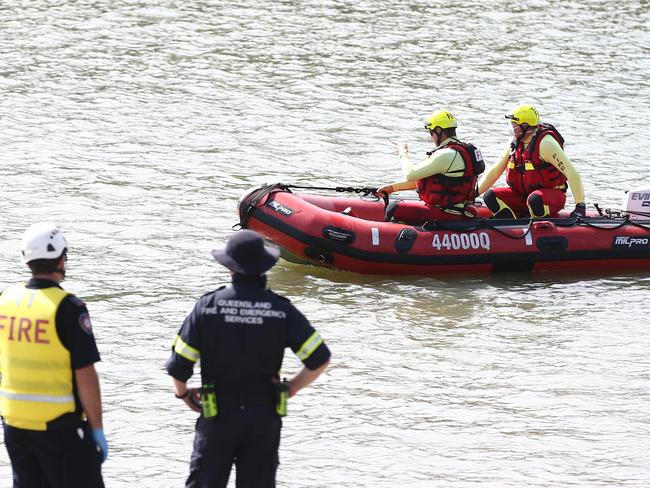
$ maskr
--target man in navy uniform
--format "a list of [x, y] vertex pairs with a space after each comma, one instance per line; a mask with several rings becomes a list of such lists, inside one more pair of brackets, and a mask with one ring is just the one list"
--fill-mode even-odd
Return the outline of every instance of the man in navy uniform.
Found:
[[[288, 396], [292, 397], [322, 374], [329, 364], [330, 352], [319, 334], [289, 300], [266, 288], [266, 273], [279, 259], [279, 251], [265, 246], [261, 235], [249, 230], [242, 230], [231, 236], [224, 250], [213, 250], [212, 256], [231, 271], [232, 284], [202, 296], [184, 322], [174, 342], [171, 355], [166, 365], [168, 373], [173, 377], [175, 395], [194, 411], [202, 412], [196, 423], [196, 431], [187, 488], [226, 487], [233, 462], [237, 471], [236, 487], [258, 488], [275, 487], [283, 403], [280, 392], [279, 376], [285, 348], [290, 347], [304, 365], [301, 371], [289, 381]], [[187, 383], [193, 372], [193, 366], [200, 358], [202, 389], [188, 388]]]

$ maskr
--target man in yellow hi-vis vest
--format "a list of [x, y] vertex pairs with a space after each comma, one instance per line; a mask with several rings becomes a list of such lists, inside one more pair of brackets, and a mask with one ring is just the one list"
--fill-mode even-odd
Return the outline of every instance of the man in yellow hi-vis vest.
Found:
[[100, 360], [87, 308], [83, 302], [61, 288], [59, 284], [66, 276], [67, 242], [56, 224], [37, 223], [27, 229], [20, 244], [23, 260], [29, 267], [33, 277], [26, 283], [16, 284], [5, 289], [0, 296], [0, 413], [3, 419], [5, 444], [11, 460], [15, 488], [104, 488], [100, 466], [108, 454], [108, 447], [103, 431], [99, 382], [94, 363]]

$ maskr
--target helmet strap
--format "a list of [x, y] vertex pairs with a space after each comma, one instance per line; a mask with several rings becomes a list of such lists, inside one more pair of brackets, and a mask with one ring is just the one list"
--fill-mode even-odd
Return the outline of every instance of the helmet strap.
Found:
[[519, 124], [518, 126], [522, 128], [522, 131], [520, 136], [516, 138], [515, 145], [516, 148], [520, 143], [526, 136], [527, 135], [530, 128], [531, 127], [527, 124]]
[[[443, 131], [441, 127], [437, 127], [433, 129], [432, 134], [433, 135], [434, 133], [436, 137], [434, 140], [436, 147], [440, 145], [442, 142], [442, 135]], [[436, 131], [439, 130], [439, 132]]]

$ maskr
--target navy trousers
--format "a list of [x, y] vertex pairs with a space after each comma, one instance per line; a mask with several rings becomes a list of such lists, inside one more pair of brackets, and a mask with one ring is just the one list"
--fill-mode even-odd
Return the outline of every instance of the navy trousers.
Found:
[[194, 446], [190, 466], [190, 474], [185, 488], [226, 488], [233, 463], [236, 467], [236, 488], [274, 488], [276, 472], [279, 462], [278, 453], [282, 420], [276, 414], [272, 406], [262, 405], [224, 408], [219, 405], [219, 415], [212, 420], [201, 417], [197, 420]]
[[38, 431], [15, 428], [4, 424], [4, 440], [12, 464], [14, 488], [104, 488], [101, 472], [102, 456], [91, 436], [90, 427], [77, 416], [71, 415], [51, 422], [46, 431]]

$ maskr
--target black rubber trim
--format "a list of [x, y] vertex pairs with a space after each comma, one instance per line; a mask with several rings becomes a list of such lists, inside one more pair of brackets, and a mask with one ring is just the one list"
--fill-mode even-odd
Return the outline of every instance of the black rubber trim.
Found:
[[535, 261], [528, 259], [530, 260], [512, 261], [506, 261], [495, 263], [492, 269], [492, 273], [515, 272], [531, 272], [533, 269]]
[[567, 238], [563, 236], [545, 236], [539, 237], [536, 241], [536, 245], [539, 250], [543, 252], [564, 251], [568, 248], [569, 242]]
[[412, 248], [417, 238], [417, 233], [414, 229], [410, 228], [403, 228], [399, 233], [394, 244], [395, 251], [402, 253], [408, 253]]

